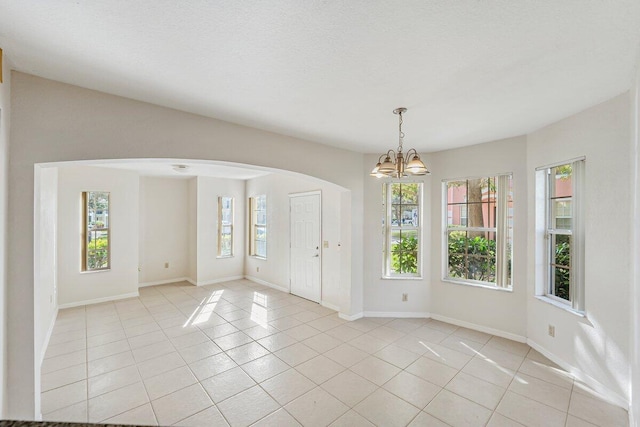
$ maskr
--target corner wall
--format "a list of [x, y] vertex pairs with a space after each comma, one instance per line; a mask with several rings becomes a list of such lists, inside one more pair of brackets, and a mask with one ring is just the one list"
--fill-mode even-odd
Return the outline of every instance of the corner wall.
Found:
[[[432, 213], [431, 278], [432, 285], [430, 310], [433, 316], [445, 321], [451, 321], [524, 342], [527, 330], [526, 323], [527, 265], [526, 261], [527, 241], [527, 215], [528, 209], [526, 155], [526, 137], [521, 136], [432, 154], [433, 173], [431, 180], [433, 195], [430, 201]], [[513, 236], [513, 291], [505, 291], [443, 281], [445, 262], [444, 256], [445, 244], [443, 225], [444, 206], [442, 181], [446, 180], [473, 177], [493, 176], [501, 173], [513, 173], [514, 197]]]
[[183, 279], [189, 276], [188, 242], [189, 198], [188, 190], [189, 180], [184, 178], [140, 177], [139, 228], [139, 273], [138, 281], [140, 286], [148, 286]]
[[0, 84], [0, 417], [6, 418], [7, 410], [7, 362], [9, 356], [7, 350], [7, 329], [8, 319], [7, 302], [9, 298], [7, 282], [8, 234], [7, 230], [8, 216], [8, 191], [9, 169], [8, 161], [9, 155], [10, 118], [11, 107], [10, 102], [11, 73], [9, 63], [9, 58], [5, 57], [2, 62], [3, 83]]
[[[433, 175], [413, 178], [411, 182], [423, 182], [422, 243], [422, 279], [383, 279], [383, 248], [384, 240], [382, 232], [382, 223], [384, 215], [382, 192], [383, 184], [389, 181], [370, 177], [369, 173], [378, 161], [378, 155], [366, 155], [363, 166], [365, 205], [363, 218], [364, 234], [364, 253], [367, 260], [367, 267], [364, 272], [364, 316], [423, 317], [428, 317], [430, 307], [431, 263], [432, 248], [430, 243], [434, 236], [430, 227], [433, 213], [432, 200], [435, 196], [432, 189], [434, 180]], [[420, 156], [429, 169], [437, 169], [431, 154]], [[402, 293], [408, 294], [408, 301], [402, 302]]]
[[[54, 167], [45, 168], [35, 167], [35, 188], [35, 244], [38, 250], [34, 255], [34, 295], [35, 349], [36, 359], [34, 365], [35, 379], [40, 378], [42, 361], [53, 329], [58, 311], [57, 294], [57, 230], [58, 168]], [[40, 384], [36, 381], [36, 391], [40, 391]], [[40, 395], [36, 393], [36, 400], [39, 401]]]
[[[629, 403], [630, 270], [631, 228], [630, 165], [629, 156], [630, 130], [629, 93], [617, 97], [543, 128], [528, 135], [527, 152], [529, 234], [527, 304], [527, 336], [531, 344], [542, 349], [554, 360], [572, 368], [573, 373], [597, 390], [609, 395], [620, 404]], [[535, 280], [540, 274], [535, 256], [535, 202], [536, 192], [534, 174], [535, 168], [577, 158], [586, 155], [585, 174], [585, 317], [580, 317], [570, 312], [535, 298]], [[555, 338], [548, 336], [548, 324], [555, 325]]]
[[631, 166], [632, 209], [631, 221], [633, 225], [632, 246], [630, 263], [632, 267], [630, 276], [631, 290], [631, 307], [629, 319], [631, 327], [629, 339], [631, 355], [630, 374], [630, 385], [631, 403], [629, 413], [631, 427], [640, 425], [640, 61], [637, 66], [635, 82], [630, 93], [631, 113], [631, 148], [630, 152]]
[[[59, 168], [58, 183], [58, 301], [60, 306], [82, 305], [107, 299], [137, 295], [138, 283], [138, 207], [139, 201], [138, 186], [139, 180], [136, 172], [98, 167], [78, 166], [69, 166]], [[105, 271], [91, 272], [81, 272], [82, 191], [101, 191], [110, 192], [111, 260], [111, 268]]]
[[321, 240], [328, 242], [328, 248], [322, 248], [322, 268], [321, 272], [322, 290], [322, 302], [343, 312], [342, 300], [340, 296], [342, 279], [341, 258], [342, 251], [349, 252], [348, 243], [343, 235], [345, 222], [349, 223], [349, 218], [342, 218], [341, 205], [341, 191], [334, 186], [323, 182], [280, 174], [273, 174], [246, 181], [246, 198], [265, 194], [267, 199], [267, 259], [246, 256], [245, 275], [250, 279], [260, 282], [266, 282], [289, 293], [290, 263], [290, 235], [289, 194], [318, 190], [321, 190], [322, 215]]
[[[244, 260], [246, 252], [245, 245], [245, 230], [249, 227], [245, 226], [246, 205], [245, 200], [245, 181], [207, 177], [197, 177], [197, 247], [196, 251], [197, 259], [197, 276], [191, 278], [195, 280], [197, 285], [204, 285], [244, 277]], [[233, 249], [233, 256], [226, 258], [217, 258], [218, 242], [218, 196], [229, 196], [234, 198]]]

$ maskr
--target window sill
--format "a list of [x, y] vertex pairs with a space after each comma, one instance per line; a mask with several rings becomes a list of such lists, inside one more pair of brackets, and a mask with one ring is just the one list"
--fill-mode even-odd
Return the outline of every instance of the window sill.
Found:
[[111, 268], [106, 269], [94, 270], [80, 271], [80, 274], [93, 274], [98, 273], [107, 272], [111, 271]]
[[224, 259], [231, 258], [235, 257], [232, 255], [228, 255], [230, 256], [217, 256], [216, 259]]
[[535, 298], [545, 303], [549, 304], [566, 311], [569, 313], [582, 318], [586, 318], [586, 314], [583, 312], [574, 309], [568, 305], [543, 295], [536, 295]]
[[268, 259], [265, 257], [254, 255], [249, 256], [254, 259], [261, 260], [267, 261], [266, 260]]
[[457, 280], [446, 278], [441, 279], [442, 283], [443, 282], [466, 286], [482, 288], [492, 290], [504, 292], [513, 292], [513, 286], [506, 288], [500, 287], [493, 285]]
[[384, 280], [423, 280], [423, 276], [382, 276], [381, 279]]

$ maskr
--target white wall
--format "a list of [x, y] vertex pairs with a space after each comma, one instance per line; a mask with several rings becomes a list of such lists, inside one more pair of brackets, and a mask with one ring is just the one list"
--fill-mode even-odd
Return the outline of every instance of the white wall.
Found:
[[267, 200], [267, 260], [254, 257], [245, 257], [245, 273], [249, 278], [275, 285], [287, 292], [290, 290], [289, 281], [290, 276], [289, 265], [290, 224], [289, 219], [289, 194], [317, 190], [321, 190], [322, 216], [322, 241], [327, 241], [330, 247], [322, 249], [322, 302], [334, 307], [341, 307], [340, 293], [341, 265], [340, 257], [342, 252], [349, 252], [342, 234], [341, 207], [341, 192], [333, 185], [315, 180], [278, 174], [274, 174], [246, 181], [246, 198], [253, 197], [264, 194]]
[[[431, 278], [432, 282], [431, 297], [431, 311], [434, 316], [441, 316], [503, 333], [504, 336], [523, 340], [526, 335], [526, 313], [527, 267], [525, 254], [527, 249], [527, 204], [526, 137], [516, 137], [453, 150], [442, 151], [432, 155], [433, 173], [431, 177], [432, 190], [431, 207], [432, 213]], [[442, 181], [451, 179], [488, 176], [513, 172], [514, 198], [513, 275], [513, 288], [511, 292], [446, 282], [442, 280], [444, 267], [443, 198]]]
[[[34, 255], [34, 285], [35, 289], [34, 312], [35, 337], [34, 350], [36, 357], [34, 368], [34, 373], [36, 380], [40, 378], [41, 366], [54, 325], [58, 311], [57, 298], [57, 228], [58, 168], [53, 167], [45, 168], [35, 167], [35, 173], [36, 193], [34, 217], [35, 225], [35, 244], [38, 250]], [[36, 392], [40, 392], [40, 384], [36, 381]], [[40, 403], [40, 397], [37, 393], [35, 399]]]
[[[543, 275], [534, 262], [535, 242], [532, 236], [529, 243], [527, 302], [527, 335], [532, 344], [543, 348], [556, 359], [574, 368], [576, 374], [598, 389], [600, 383], [616, 395], [620, 404], [629, 401], [630, 272], [631, 228], [630, 165], [629, 157], [630, 127], [629, 94], [624, 94], [539, 130], [528, 135], [527, 151], [529, 234], [535, 234], [535, 168], [579, 157], [586, 156], [585, 196], [585, 319], [535, 298], [535, 280]], [[549, 336], [546, 331], [549, 324], [555, 325], [555, 339]]]
[[9, 315], [6, 305], [9, 297], [8, 293], [7, 280], [8, 235], [7, 230], [8, 208], [8, 185], [9, 173], [8, 156], [10, 129], [10, 98], [11, 76], [9, 65], [9, 58], [4, 57], [2, 65], [3, 83], [0, 83], [0, 417], [6, 418], [7, 408], [7, 365], [8, 359], [7, 344], [7, 319]]
[[629, 340], [631, 353], [630, 376], [630, 390], [631, 396], [630, 415], [631, 427], [640, 425], [640, 61], [637, 68], [634, 85], [630, 93], [631, 99], [631, 148], [630, 157], [632, 165], [631, 169], [632, 201], [632, 215], [631, 219], [633, 226], [631, 258], [630, 262], [632, 267], [630, 276], [631, 290], [631, 307], [629, 319], [631, 327]]
[[[245, 221], [246, 206], [245, 199], [245, 181], [205, 177], [197, 177], [197, 184], [197, 274], [196, 281], [198, 285], [204, 285], [221, 281], [240, 278], [244, 276], [244, 258], [246, 254], [245, 243], [245, 230], [247, 229]], [[233, 257], [227, 258], [217, 258], [218, 234], [218, 196], [228, 196], [234, 198]]]
[[[87, 302], [133, 295], [137, 295], [138, 283], [138, 207], [139, 203], [138, 184], [138, 173], [130, 171], [98, 167], [76, 166], [68, 166], [59, 168], [58, 185], [58, 302], [60, 306], [83, 304]], [[93, 272], [81, 272], [82, 191], [101, 191], [110, 192], [111, 258], [111, 270]]]
[[198, 184], [197, 177], [189, 179], [188, 184], [188, 238], [187, 242], [188, 246], [188, 279], [192, 284], [197, 285], [197, 263], [198, 259], [197, 254], [198, 247], [197, 249], [198, 240], [197, 231], [198, 207], [197, 186]]
[[361, 164], [363, 155], [353, 152], [131, 100], [20, 73], [12, 72], [11, 101], [12, 114], [8, 212], [11, 227], [8, 231], [10, 250], [8, 262], [8, 283], [12, 283], [8, 296], [8, 386], [12, 391], [8, 404], [7, 417], [31, 419], [35, 416], [34, 398], [35, 382], [34, 378], [33, 309], [34, 193], [34, 165], [38, 163], [102, 159], [151, 158], [196, 159], [234, 162], [294, 171], [335, 183], [351, 191], [350, 233], [351, 275], [340, 282], [340, 292], [345, 300], [342, 307], [346, 314], [362, 311], [362, 282], [363, 260], [362, 253], [363, 177], [360, 170], [353, 170], [353, 164]]
[[[399, 279], [382, 279], [383, 249], [382, 221], [384, 214], [382, 202], [382, 191], [384, 180], [370, 177], [369, 174], [378, 160], [378, 155], [367, 155], [364, 160], [363, 169], [365, 198], [364, 221], [364, 253], [367, 267], [364, 272], [364, 314], [370, 316], [388, 316], [427, 317], [429, 309], [429, 291], [431, 271], [432, 267], [430, 257], [431, 250], [430, 243], [432, 236], [430, 228], [432, 212], [432, 176], [417, 177], [412, 181], [423, 182], [423, 205], [422, 222], [423, 226], [422, 257], [422, 279], [409, 280]], [[430, 155], [423, 155], [422, 159], [428, 168], [434, 169], [434, 164]], [[408, 294], [408, 301], [402, 302], [402, 293]]]
[[58, 213], [57, 209], [58, 195], [58, 168], [53, 167], [49, 168], [36, 168], [39, 197], [36, 201], [36, 239], [38, 243], [39, 251], [36, 255], [35, 285], [38, 290], [39, 298], [35, 301], [36, 345], [36, 354], [40, 354], [42, 361], [57, 312], [57, 223]]
[[[189, 180], [184, 178], [140, 177], [139, 236], [139, 284], [143, 286], [169, 282], [174, 279], [181, 280], [189, 276]], [[164, 268], [166, 263], [170, 264], [168, 268]]]

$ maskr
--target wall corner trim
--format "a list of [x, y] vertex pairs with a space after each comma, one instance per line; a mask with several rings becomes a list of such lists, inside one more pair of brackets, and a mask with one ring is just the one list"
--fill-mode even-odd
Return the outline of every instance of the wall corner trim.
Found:
[[427, 312], [385, 312], [369, 311], [365, 311], [363, 314], [364, 317], [381, 317], [386, 318], [384, 317], [407, 318], [429, 318], [430, 314]]
[[547, 350], [543, 347], [530, 339], [527, 339], [526, 343], [531, 347], [572, 375], [578, 380], [583, 382], [589, 387], [598, 393], [602, 399], [610, 403], [618, 406], [628, 411], [630, 406], [629, 401], [624, 397], [613, 391], [581, 370], [571, 365]]
[[[59, 309], [60, 308], [56, 307], [52, 316], [43, 344], [40, 357], [40, 363], [42, 366], [46, 353], [53, 331], [57, 317]], [[39, 415], [42, 416], [42, 414]]]
[[344, 319], [342, 320], [352, 321], [357, 320], [364, 317], [364, 313], [362, 312], [352, 315], [348, 315], [343, 313], [340, 313], [338, 314], [339, 318]]
[[340, 312], [340, 307], [336, 305], [326, 301], [322, 300], [320, 303], [321, 306], [328, 308], [335, 311]]
[[112, 301], [130, 298], [140, 297], [138, 291], [129, 293], [112, 296], [99, 298], [88, 300], [69, 303], [59, 305], [59, 309], [71, 308], [86, 305], [96, 304], [99, 303]]
[[193, 284], [193, 283], [189, 278], [185, 277], [180, 277], [176, 278], [168, 279], [163, 280], [147, 282], [140, 283], [138, 284], [138, 288], [153, 286], [168, 284], [180, 282], [185, 281], [187, 281]]
[[[225, 282], [243, 279], [245, 277], [241, 275], [239, 276], [232, 276], [228, 277], [209, 280], [203, 281], [198, 281], [196, 286], [203, 286], [215, 284]], [[193, 284], [193, 281], [186, 279], [184, 279], [189, 281]]]
[[253, 282], [284, 292], [288, 294], [290, 292], [288, 288], [277, 285], [252, 276], [246, 275], [245, 274], [244, 278]]
[[527, 338], [524, 336], [476, 324], [470, 322], [462, 321], [456, 319], [443, 316], [436, 314], [430, 314], [432, 319], [452, 324], [458, 326], [463, 327], [496, 336], [508, 339], [522, 343], [527, 343]]

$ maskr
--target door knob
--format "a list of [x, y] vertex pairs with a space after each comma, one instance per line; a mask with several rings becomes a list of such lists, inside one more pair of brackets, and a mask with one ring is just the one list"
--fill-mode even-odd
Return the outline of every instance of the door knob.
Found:
[[317, 254], [312, 257], [319, 257], [319, 254]]

